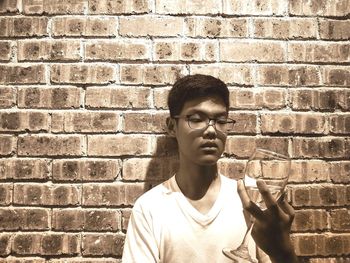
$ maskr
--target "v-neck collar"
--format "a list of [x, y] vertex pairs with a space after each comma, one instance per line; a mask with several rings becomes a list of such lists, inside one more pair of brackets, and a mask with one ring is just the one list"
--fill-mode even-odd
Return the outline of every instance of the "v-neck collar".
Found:
[[216, 199], [213, 205], [208, 212], [204, 214], [199, 211], [193, 206], [182, 192], [177, 183], [174, 175], [167, 181], [163, 183], [167, 191], [165, 191], [169, 194], [171, 193], [176, 195], [176, 200], [180, 208], [188, 215], [200, 225], [205, 226], [209, 224], [216, 218], [220, 211], [222, 207], [222, 198], [224, 189], [223, 179], [221, 174], [219, 174], [220, 178], [220, 189]]

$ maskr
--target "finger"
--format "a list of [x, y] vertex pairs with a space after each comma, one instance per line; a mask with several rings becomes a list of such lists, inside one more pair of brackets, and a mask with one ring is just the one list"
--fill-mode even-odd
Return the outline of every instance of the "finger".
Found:
[[266, 184], [263, 180], [259, 180], [258, 178], [257, 182], [257, 186], [261, 194], [265, 204], [267, 208], [270, 208], [277, 205], [275, 198], [273, 197]]
[[263, 213], [261, 210], [255, 203], [251, 202], [251, 201], [242, 180], [239, 180], [237, 183], [237, 191], [241, 200], [243, 208], [247, 211], [254, 217], [257, 219], [261, 220], [263, 217]]
[[243, 180], [238, 180], [237, 183], [237, 191], [242, 203], [244, 209], [248, 207], [249, 207], [250, 203], [250, 199], [244, 185]]
[[279, 205], [281, 209], [282, 209], [284, 213], [288, 215], [291, 221], [294, 219], [295, 215], [295, 211], [293, 207], [285, 200], [283, 201], [279, 204]]

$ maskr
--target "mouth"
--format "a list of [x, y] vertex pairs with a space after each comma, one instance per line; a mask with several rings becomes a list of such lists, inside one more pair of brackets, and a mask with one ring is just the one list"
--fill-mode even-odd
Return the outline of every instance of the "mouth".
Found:
[[200, 148], [210, 150], [215, 150], [219, 147], [218, 146], [216, 143], [210, 142], [209, 142], [202, 144], [200, 147]]

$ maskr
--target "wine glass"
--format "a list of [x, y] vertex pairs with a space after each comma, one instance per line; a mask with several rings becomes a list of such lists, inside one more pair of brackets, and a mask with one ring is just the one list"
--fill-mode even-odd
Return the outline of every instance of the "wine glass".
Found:
[[[244, 182], [245, 187], [251, 201], [253, 202], [263, 210], [267, 208], [260, 193], [257, 186], [257, 180], [263, 180], [272, 195], [277, 201], [283, 193], [289, 178], [290, 168], [291, 164], [289, 156], [283, 155], [269, 150], [257, 148], [249, 159], [245, 167]], [[241, 244], [237, 249], [225, 248], [223, 250], [224, 255], [233, 260], [244, 263], [253, 263], [258, 262], [249, 255], [248, 244], [249, 236], [254, 224], [254, 217], [250, 215], [251, 223], [246, 232]]]

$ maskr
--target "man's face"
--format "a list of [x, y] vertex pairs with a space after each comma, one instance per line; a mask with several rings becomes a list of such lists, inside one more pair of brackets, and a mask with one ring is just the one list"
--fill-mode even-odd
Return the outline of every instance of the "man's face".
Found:
[[[199, 165], [212, 165], [216, 163], [224, 151], [227, 134], [221, 131], [217, 130], [214, 126], [210, 125], [206, 128], [197, 130], [189, 127], [187, 118], [179, 118], [174, 128], [175, 136], [177, 140], [179, 148], [180, 160], [185, 159]], [[196, 115], [201, 116], [206, 116], [211, 119], [216, 119], [220, 117], [227, 117], [227, 110], [225, 104], [221, 98], [217, 96], [205, 97], [187, 101], [184, 105], [182, 110], [180, 116]]]

